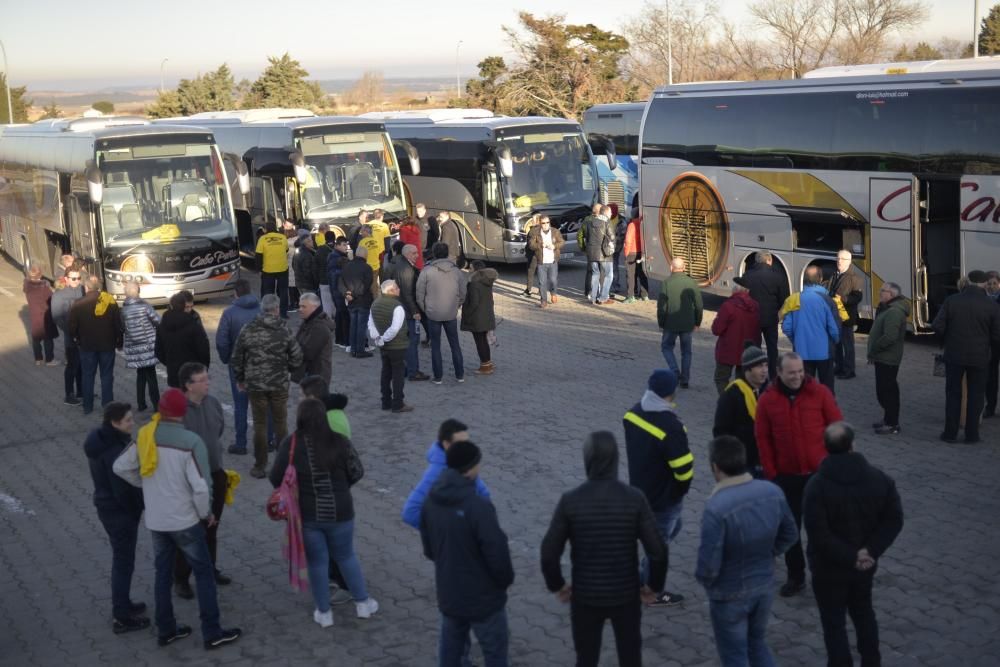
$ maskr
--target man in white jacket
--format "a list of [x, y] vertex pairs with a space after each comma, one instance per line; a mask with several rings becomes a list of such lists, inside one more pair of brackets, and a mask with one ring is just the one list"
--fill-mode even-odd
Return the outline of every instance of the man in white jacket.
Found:
[[236, 641], [242, 632], [237, 628], [223, 629], [220, 624], [214, 569], [208, 548], [203, 520], [212, 526], [216, 521], [210, 510], [211, 495], [206, 476], [209, 471], [206, 450], [199, 436], [183, 427], [188, 400], [180, 390], [171, 388], [162, 395], [159, 404], [159, 419], [140, 429], [138, 443], [132, 443], [115, 462], [113, 471], [134, 486], [142, 488], [146, 507], [145, 522], [151, 533], [155, 559], [155, 579], [154, 592], [159, 646], [165, 646], [192, 633], [191, 627], [177, 624], [173, 611], [171, 595], [175, 552], [178, 548], [183, 552], [194, 572], [205, 649], [214, 649]]

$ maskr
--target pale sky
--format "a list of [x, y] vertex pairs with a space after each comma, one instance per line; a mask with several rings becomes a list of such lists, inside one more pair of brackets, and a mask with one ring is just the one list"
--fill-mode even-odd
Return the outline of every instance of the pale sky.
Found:
[[[367, 69], [379, 69], [386, 77], [449, 76], [456, 72], [456, 43], [461, 40], [457, 58], [463, 78], [476, 74], [476, 64], [486, 55], [510, 55], [509, 42], [499, 26], [517, 24], [517, 11], [522, 8], [539, 15], [564, 13], [570, 23], [590, 23], [620, 32], [623, 22], [641, 11], [644, 0], [533, 0], [526, 2], [459, 0], [402, 0], [266, 2], [262, 0], [175, 0], [168, 2], [141, 0], [123, 3], [83, 2], [76, 0], [0, 0], [0, 40], [6, 48], [11, 84], [40, 89], [80, 90], [107, 85], [159, 84], [161, 62], [165, 57], [164, 78], [168, 87], [227, 62], [238, 77], [255, 78], [266, 65], [266, 56], [289, 52], [316, 78], [355, 78]], [[971, 41], [973, 0], [924, 0], [931, 12], [930, 19], [912, 38], [933, 42], [944, 36]], [[748, 0], [718, 0], [723, 16], [745, 22]], [[981, 0], [981, 14], [985, 14], [993, 2]]]

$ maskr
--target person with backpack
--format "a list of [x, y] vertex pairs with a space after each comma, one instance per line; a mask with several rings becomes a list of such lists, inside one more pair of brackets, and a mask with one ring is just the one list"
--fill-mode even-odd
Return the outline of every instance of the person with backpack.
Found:
[[610, 222], [611, 210], [610, 206], [601, 206], [600, 215], [593, 216], [588, 219], [584, 232], [585, 251], [590, 267], [591, 276], [590, 297], [594, 305], [606, 305], [614, 303], [610, 296], [612, 277], [612, 264], [615, 247], [615, 230]]

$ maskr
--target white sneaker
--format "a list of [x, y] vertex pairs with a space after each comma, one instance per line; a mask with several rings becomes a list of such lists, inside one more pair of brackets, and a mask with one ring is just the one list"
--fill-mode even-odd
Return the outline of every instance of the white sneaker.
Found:
[[323, 628], [333, 627], [334, 621], [332, 613], [332, 610], [322, 614], [319, 610], [314, 610], [314, 621]]
[[365, 619], [369, 618], [378, 611], [379, 607], [377, 602], [374, 598], [370, 597], [363, 601], [356, 603], [357, 616], [360, 618]]

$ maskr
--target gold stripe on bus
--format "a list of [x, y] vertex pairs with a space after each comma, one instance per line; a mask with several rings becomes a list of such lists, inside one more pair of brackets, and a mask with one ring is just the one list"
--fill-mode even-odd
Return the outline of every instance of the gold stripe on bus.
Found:
[[731, 172], [753, 181], [771, 191], [792, 206], [832, 209], [845, 211], [859, 221], [867, 223], [867, 219], [847, 201], [827, 184], [809, 173], [731, 170]]

